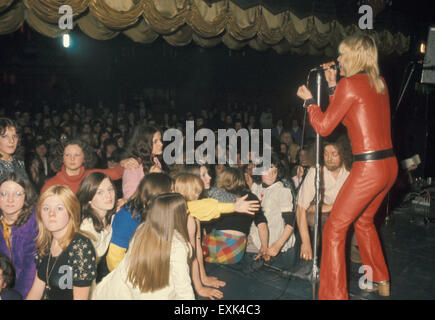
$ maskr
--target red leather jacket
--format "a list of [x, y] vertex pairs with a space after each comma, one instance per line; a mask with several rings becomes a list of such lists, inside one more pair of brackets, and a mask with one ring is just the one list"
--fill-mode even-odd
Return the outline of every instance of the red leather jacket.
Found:
[[357, 74], [350, 77], [341, 79], [338, 84], [334, 95], [330, 97], [330, 103], [325, 113], [323, 113], [318, 105], [310, 105], [308, 108], [310, 123], [321, 136], [328, 136], [336, 127], [341, 121], [347, 128], [349, 137], [351, 142], [353, 155], [371, 151], [375, 151], [392, 148], [390, 121], [390, 108], [388, 91], [383, 94], [378, 94], [375, 89], [371, 87], [367, 74]]

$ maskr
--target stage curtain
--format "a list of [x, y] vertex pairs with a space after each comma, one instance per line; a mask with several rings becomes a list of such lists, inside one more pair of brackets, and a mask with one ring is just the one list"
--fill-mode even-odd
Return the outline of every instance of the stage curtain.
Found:
[[216, 2], [210, 6], [202, 0], [192, 0], [190, 14], [188, 15], [186, 23], [190, 26], [196, 35], [202, 38], [214, 38], [225, 32], [225, 27], [229, 19], [228, 2], [224, 1]]
[[[121, 32], [134, 41], [142, 43], [151, 43], [160, 36], [173, 46], [185, 46], [193, 41], [198, 45], [204, 47], [213, 47], [223, 42], [230, 50], [239, 50], [247, 46], [260, 51], [271, 48], [282, 55], [288, 52], [332, 56], [336, 56], [338, 43], [347, 35], [362, 32], [372, 34], [377, 41], [381, 54], [405, 54], [409, 49], [411, 37], [400, 32], [384, 29], [360, 30], [356, 24], [344, 25], [342, 20], [337, 20], [337, 15], [329, 14], [329, 9], [336, 8], [331, 0], [319, 16], [303, 2], [279, 13], [273, 12], [261, 5], [244, 9], [233, 1], [227, 0], [208, 2], [201, 0], [14, 0], [0, 0], [0, 35], [16, 31], [24, 20], [34, 29], [48, 37], [57, 37], [66, 31], [58, 29], [58, 21], [61, 15], [57, 12], [60, 6], [66, 4], [72, 6], [74, 23], [87, 35], [98, 40], [106, 40], [114, 38]], [[27, 16], [25, 12], [24, 5], [27, 9]]]
[[190, 7], [187, 0], [144, 0], [144, 10], [143, 17], [149, 26], [156, 32], [163, 35], [169, 35], [174, 33], [182, 26], [186, 23], [186, 20], [189, 13]]
[[227, 32], [235, 39], [239, 41], [243, 41], [248, 40], [252, 38], [257, 34], [259, 27], [259, 21], [260, 11], [258, 6], [245, 10], [239, 7], [230, 1], [229, 6], [229, 10], [230, 14], [226, 28]]
[[12, 33], [19, 29], [25, 18], [24, 13], [24, 6], [21, 2], [17, 2], [13, 4], [9, 1], [0, 0], [0, 8], [4, 9], [0, 14], [0, 35]]
[[181, 26], [176, 32], [170, 35], [163, 35], [162, 37], [170, 44], [174, 46], [184, 46], [189, 44], [192, 40], [192, 29], [186, 25]]
[[136, 42], [142, 43], [146, 44], [151, 43], [156, 40], [159, 36], [159, 34], [152, 30], [148, 24], [146, 23], [144, 19], [141, 19], [138, 24], [130, 28], [126, 29], [123, 33], [124, 34], [131, 39]]
[[0, 13], [4, 11], [10, 7], [14, 1], [15, 0], [0, 0]]
[[78, 20], [78, 25], [83, 32], [92, 38], [99, 40], [108, 40], [113, 38], [117, 36], [120, 32], [120, 31], [113, 30], [108, 28], [89, 11], [86, 15], [82, 17]]
[[51, 24], [44, 21], [38, 17], [34, 11], [30, 10], [27, 11], [27, 16], [26, 21], [29, 25], [31, 27], [38, 32], [48, 37], [55, 38], [59, 37], [64, 33], [67, 31], [60, 29], [57, 23], [55, 24]]
[[34, 14], [35, 18], [39, 18], [43, 22], [50, 24], [58, 25], [58, 21], [63, 14], [59, 14], [59, 8], [63, 5], [69, 5], [72, 9], [73, 18], [77, 17], [87, 10], [90, 0], [24, 0], [25, 6]]
[[103, 24], [112, 29], [122, 30], [132, 26], [137, 23], [140, 17], [142, 16], [144, 8], [144, 0], [92, 0], [89, 5], [89, 9], [92, 14], [100, 20]]
[[195, 43], [200, 46], [204, 48], [211, 48], [216, 46], [222, 42], [222, 38], [220, 36], [212, 38], [203, 38], [198, 35], [199, 34], [193, 33], [192, 34], [192, 38]]
[[290, 18], [288, 12], [283, 12], [275, 15], [273, 14], [265, 8], [262, 8], [260, 17], [259, 26], [259, 30], [257, 36], [261, 41], [269, 45], [274, 45], [279, 43], [284, 37], [283, 27], [289, 23]]

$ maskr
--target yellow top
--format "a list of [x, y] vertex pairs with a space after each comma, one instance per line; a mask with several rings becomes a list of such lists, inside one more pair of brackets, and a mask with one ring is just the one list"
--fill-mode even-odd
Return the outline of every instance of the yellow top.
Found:
[[188, 201], [187, 204], [190, 215], [197, 219], [201, 221], [209, 221], [213, 219], [219, 218], [221, 214], [234, 212], [234, 203], [228, 203], [220, 202], [217, 200], [210, 198], [198, 200], [192, 201]]
[[[217, 200], [211, 198], [201, 199], [202, 200], [188, 201], [187, 203], [188, 209], [192, 217], [196, 218], [201, 221], [209, 221], [216, 218], [219, 218], [221, 214], [230, 213], [234, 212], [234, 203], [230, 203], [220, 202]], [[123, 248], [116, 245], [112, 243], [110, 243], [106, 259], [107, 264], [109, 271], [111, 271], [118, 266], [124, 257], [126, 252], [127, 248]]]

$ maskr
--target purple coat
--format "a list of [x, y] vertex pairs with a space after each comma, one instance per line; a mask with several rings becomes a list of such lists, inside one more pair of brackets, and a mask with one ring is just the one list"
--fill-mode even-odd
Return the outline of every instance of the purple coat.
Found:
[[[12, 262], [15, 269], [16, 277], [15, 285], [13, 289], [17, 290], [25, 299], [32, 286], [36, 274], [35, 257], [36, 250], [35, 247], [38, 230], [36, 219], [36, 211], [34, 210], [26, 223], [19, 227], [13, 226], [12, 229], [11, 236]], [[11, 258], [6, 242], [3, 235], [3, 227], [0, 222], [0, 251]]]

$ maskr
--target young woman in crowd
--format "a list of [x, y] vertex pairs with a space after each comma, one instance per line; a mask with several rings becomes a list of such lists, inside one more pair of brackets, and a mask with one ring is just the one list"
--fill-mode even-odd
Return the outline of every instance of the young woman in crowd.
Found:
[[51, 176], [51, 172], [49, 164], [48, 154], [48, 150], [45, 143], [42, 139], [38, 139], [40, 140], [33, 141], [34, 147], [30, 162], [30, 169], [29, 171], [31, 179], [37, 191], [41, 190], [47, 179]]
[[131, 137], [128, 142], [126, 149], [126, 155], [137, 160], [140, 163], [139, 167], [129, 170], [125, 170], [122, 178], [123, 184], [123, 191], [124, 199], [130, 198], [134, 193], [143, 177], [147, 174], [153, 172], [163, 172], [162, 164], [158, 158], [163, 152], [162, 134], [157, 128], [143, 125], [137, 125], [134, 129]]
[[47, 299], [52, 300], [84, 300], [88, 299], [90, 287], [96, 276], [96, 256], [93, 244], [80, 230], [80, 203], [71, 189], [65, 186], [56, 185], [50, 187], [42, 193], [37, 203], [36, 214], [39, 232], [36, 243], [37, 254], [35, 259], [37, 271], [33, 285], [26, 299], [31, 300]]
[[291, 134], [289, 130], [283, 130], [280, 136], [280, 142], [286, 145], [287, 147], [287, 153], [286, 153], [289, 162], [292, 166], [296, 164], [298, 159], [297, 158], [298, 153], [299, 149], [299, 145], [295, 143], [294, 142]]
[[63, 148], [61, 147], [58, 153], [58, 161], [61, 166], [61, 170], [53, 177], [46, 182], [41, 191], [43, 192], [53, 185], [62, 185], [67, 186], [75, 193], [77, 193], [81, 182], [87, 175], [93, 172], [102, 172], [108, 175], [111, 179], [116, 180], [121, 178], [125, 168], [137, 166], [136, 160], [130, 159], [126, 159], [121, 161], [120, 165], [113, 169], [92, 169], [94, 161], [93, 153], [89, 146], [84, 142], [80, 140], [71, 140], [66, 143]]
[[[199, 296], [207, 297], [213, 300], [215, 298], [222, 298], [223, 294], [220, 290], [214, 289], [225, 286], [225, 282], [220, 281], [215, 277], [208, 277], [205, 271], [201, 242], [201, 230], [200, 221], [189, 215], [187, 223], [189, 239], [194, 251], [194, 258], [192, 264], [192, 278], [195, 289]], [[194, 174], [186, 173], [180, 173], [175, 180], [175, 191], [183, 195], [187, 201], [191, 201], [198, 200], [204, 188], [202, 180]], [[211, 289], [209, 286], [215, 287]]]
[[38, 231], [34, 209], [38, 197], [30, 183], [26, 178], [21, 175], [12, 172], [3, 176], [0, 183], [0, 251], [11, 259], [15, 269], [16, 275], [16, 279], [14, 288], [24, 297], [28, 294], [34, 280], [36, 270], [34, 261], [36, 238]]
[[[81, 206], [81, 222], [80, 229], [88, 234], [94, 246], [96, 253], [96, 261], [98, 267], [100, 260], [107, 252], [112, 236], [112, 224], [114, 216], [116, 212], [116, 195], [114, 183], [106, 174], [99, 172], [93, 172], [84, 178], [77, 193], [77, 197]], [[104, 268], [97, 273], [97, 281], [105, 275]], [[102, 265], [105, 266], [105, 261], [101, 261]]]
[[266, 258], [273, 257], [277, 265], [284, 268], [290, 268], [294, 262], [294, 251], [295, 237], [294, 232], [295, 217], [293, 205], [293, 196], [291, 190], [285, 187], [281, 180], [283, 176], [283, 168], [277, 153], [272, 153], [270, 169], [264, 172], [261, 177], [261, 183], [253, 183], [251, 189], [252, 193], [256, 195], [260, 200], [262, 209], [267, 220], [267, 224], [269, 232], [269, 241], [266, 249], [261, 238], [260, 239], [261, 232], [254, 223], [252, 224], [248, 239], [248, 252], [254, 252]]
[[184, 172], [193, 174], [199, 177], [203, 183], [204, 188], [200, 198], [204, 198], [209, 197], [214, 199], [218, 199], [221, 202], [235, 202], [237, 198], [234, 194], [229, 193], [222, 189], [216, 187], [211, 185], [212, 179], [209, 173], [209, 168], [207, 165], [194, 164], [190, 165], [186, 165], [181, 168], [179, 172]]
[[194, 300], [194, 294], [191, 283], [190, 272], [190, 260], [192, 253], [187, 230], [187, 220], [188, 212], [185, 200], [181, 195], [174, 193], [158, 195], [149, 206], [145, 222], [138, 227], [125, 257], [118, 267], [99, 283], [92, 295], [92, 299], [101, 300], [111, 299], [146, 300], [156, 299], [163, 300]]
[[25, 169], [25, 165], [23, 161], [16, 159], [13, 155], [16, 151], [19, 139], [19, 133], [16, 122], [8, 118], [0, 118], [0, 179], [7, 173], [11, 172], [15, 172], [22, 175], [28, 179], [27, 173]]
[[110, 271], [114, 269], [121, 261], [124, 257], [130, 241], [136, 229], [141, 222], [145, 221], [147, 208], [154, 197], [163, 193], [169, 193], [173, 191], [173, 181], [167, 174], [161, 173], [150, 173], [143, 178], [136, 191], [126, 204], [120, 209], [114, 217], [112, 228], [112, 236], [110, 241], [109, 250], [107, 254], [107, 265]]
[[[112, 226], [112, 237], [107, 255], [107, 265], [109, 270], [113, 270], [120, 262], [124, 256], [130, 240], [138, 225], [145, 220], [146, 215], [146, 211], [151, 200], [156, 196], [162, 193], [168, 193], [173, 191], [173, 179], [168, 175], [164, 173], [149, 173], [143, 178], [134, 194], [129, 200], [116, 214]], [[206, 199], [195, 201], [189, 201], [188, 204], [190, 215], [194, 216], [202, 221], [207, 221], [218, 217], [223, 213], [228, 213], [236, 211], [242, 213], [253, 214], [259, 207], [258, 202], [254, 201], [246, 201], [246, 196], [239, 199], [234, 203], [221, 203], [213, 199]]]
[[[267, 252], [269, 233], [268, 235], [267, 221], [262, 210], [258, 210], [254, 216], [248, 215], [241, 215], [236, 213], [223, 215], [218, 219], [213, 220], [208, 223], [204, 224], [207, 233], [203, 240], [203, 244], [207, 249], [208, 254], [204, 261], [212, 263], [231, 264], [238, 263], [244, 256], [248, 236], [252, 222], [257, 226], [260, 243], [260, 252]], [[226, 168], [218, 175], [216, 183], [216, 187], [234, 195], [234, 197], [239, 197], [248, 193], [248, 200], [258, 200], [257, 196], [251, 193], [245, 179], [243, 169], [235, 168]]]
[[[190, 165], [185, 165], [180, 171], [193, 174], [200, 178], [203, 183], [203, 191], [199, 198], [209, 197], [222, 202], [234, 202], [237, 200], [237, 196], [233, 194], [229, 193], [222, 189], [211, 186], [211, 181], [212, 179], [209, 174], [208, 168], [209, 167], [205, 165], [194, 164]], [[203, 250], [196, 250], [197, 258], [199, 262], [200, 273], [202, 282], [206, 285], [217, 288], [225, 286], [225, 282], [221, 281], [215, 277], [211, 277], [207, 276], [205, 270], [203, 262]], [[200, 226], [201, 226], [198, 220], [196, 220], [199, 233], [197, 239], [197, 247], [200, 248], [202, 241]]]

